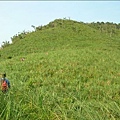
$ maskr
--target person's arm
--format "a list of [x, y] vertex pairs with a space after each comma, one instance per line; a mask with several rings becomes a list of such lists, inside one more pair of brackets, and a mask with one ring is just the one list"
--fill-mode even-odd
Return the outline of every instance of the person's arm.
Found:
[[8, 80], [8, 86], [10, 89], [10, 82]]
[[8, 79], [6, 79], [9, 89], [10, 87], [10, 83]]

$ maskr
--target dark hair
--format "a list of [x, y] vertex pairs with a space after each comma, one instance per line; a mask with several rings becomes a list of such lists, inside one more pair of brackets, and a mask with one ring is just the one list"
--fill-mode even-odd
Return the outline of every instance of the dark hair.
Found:
[[6, 73], [5, 73], [1, 76], [6, 77]]

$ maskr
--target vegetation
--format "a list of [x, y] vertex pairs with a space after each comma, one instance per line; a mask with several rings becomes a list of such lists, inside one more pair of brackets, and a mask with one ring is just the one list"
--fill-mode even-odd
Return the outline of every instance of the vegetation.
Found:
[[98, 29], [91, 23], [91, 24], [64, 19], [56, 19], [47, 25], [36, 27], [34, 25], [35, 31], [30, 33], [25, 34], [22, 39], [17, 35], [9, 46], [7, 46], [0, 50], [0, 70], [1, 74], [4, 70], [7, 74], [7, 78], [11, 81], [11, 88], [7, 94], [0, 93], [0, 119], [3, 120], [70, 120], [119, 120], [120, 116], [120, 53], [120, 30], [116, 29], [115, 33], [110, 34], [106, 34], [106, 32], [102, 32]]
[[2, 48], [6, 47], [10, 45], [10, 42], [8, 41], [4, 41], [6, 42], [3, 42]]

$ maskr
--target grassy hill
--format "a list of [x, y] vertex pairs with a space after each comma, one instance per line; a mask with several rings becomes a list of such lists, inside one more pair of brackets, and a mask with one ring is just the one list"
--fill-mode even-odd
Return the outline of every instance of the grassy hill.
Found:
[[[6, 58], [10, 56], [13, 57], [13, 56], [24, 55], [31, 53], [41, 52], [45, 52], [51, 50], [66, 49], [67, 48], [73, 49], [77, 47], [78, 49], [84, 46], [88, 46], [87, 47], [92, 45], [92, 47], [94, 42], [96, 46], [96, 42], [100, 42], [101, 41], [104, 44], [104, 42], [106, 40], [107, 40], [107, 36], [105, 34], [101, 34], [100, 32], [95, 29], [88, 26], [83, 23], [78, 22], [70, 20], [63, 20], [59, 19], [49, 23], [48, 25], [44, 26], [39, 30], [37, 30], [34, 32], [24, 35], [23, 39], [21, 36], [23, 36], [22, 34], [18, 35], [14, 40], [13, 38], [13, 44], [8, 47], [5, 47], [3, 51], [0, 51], [1, 53], [1, 58]], [[104, 41], [103, 41], [100, 40], [104, 40]]]
[[[98, 29], [93, 26], [84, 23], [71, 20], [57, 19], [44, 26], [40, 26], [36, 27], [35, 31], [30, 33], [21, 33], [20, 35], [13, 37], [13, 43], [3, 48], [0, 52], [0, 68], [1, 74], [4, 70], [7, 74], [7, 78], [11, 81], [11, 88], [7, 94], [0, 93], [0, 98], [2, 102], [0, 102], [0, 120], [10, 120], [8, 119], [16, 120], [111, 120], [118, 120], [120, 116], [120, 53], [120, 41], [119, 37], [120, 33], [119, 29], [115, 31], [118, 34], [106, 34], [106, 32], [102, 32]], [[21, 58], [25, 58], [22, 62]]]

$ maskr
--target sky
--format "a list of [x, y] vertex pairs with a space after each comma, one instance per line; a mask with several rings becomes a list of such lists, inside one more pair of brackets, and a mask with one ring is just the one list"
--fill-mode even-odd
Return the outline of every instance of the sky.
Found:
[[120, 23], [120, 1], [0, 1], [0, 45], [4, 43], [2, 42], [9, 41], [11, 42], [11, 37], [12, 37], [17, 34], [24, 31], [31, 31], [35, 30], [30, 26], [33, 25], [37, 27], [43, 25], [45, 25], [54, 20], [57, 19], [62, 18], [60, 19], [67, 18], [73, 20], [90, 23], [91, 22], [107, 22]]

